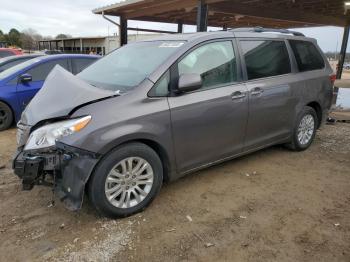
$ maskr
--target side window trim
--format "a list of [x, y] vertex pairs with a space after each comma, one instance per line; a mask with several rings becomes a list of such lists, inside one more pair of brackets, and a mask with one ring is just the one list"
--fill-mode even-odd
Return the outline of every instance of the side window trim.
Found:
[[[162, 75], [154, 84], [150, 90], [148, 91], [147, 96], [150, 98], [160, 98], [169, 97], [170, 91], [171, 79], [172, 71], [171, 73], [171, 68], [170, 68], [166, 70]], [[158, 86], [158, 85], [163, 79], [163, 77], [167, 74], [169, 74], [168, 92], [166, 95], [157, 95], [155, 90]]]
[[294, 54], [292, 49], [290, 45], [289, 39], [285, 39], [285, 43], [288, 51], [291, 64], [292, 73], [294, 74], [299, 73], [297, 62]]
[[265, 77], [253, 79], [248, 80], [248, 74], [246, 64], [244, 57], [244, 54], [241, 43], [243, 41], [275, 41], [284, 42], [286, 45], [285, 39], [281, 39], [259, 38], [253, 38], [249, 37], [245, 38], [241, 37], [240, 38], [236, 38], [238, 45], [242, 70], [243, 81], [244, 83], [260, 81], [266, 79], [274, 79], [289, 75], [294, 74], [293, 69], [293, 63], [291, 59], [291, 54], [288, 49], [288, 48], [287, 44], [286, 46], [288, 53], [289, 58], [291, 67], [291, 72], [289, 73], [272, 76]]
[[67, 60], [69, 61], [67, 61], [68, 65], [68, 71], [71, 73], [73, 73], [73, 65], [72, 58], [68, 58]]

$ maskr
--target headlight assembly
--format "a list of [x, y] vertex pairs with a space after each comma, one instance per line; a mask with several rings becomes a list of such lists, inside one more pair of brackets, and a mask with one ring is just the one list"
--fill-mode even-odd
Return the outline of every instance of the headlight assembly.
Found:
[[46, 125], [32, 132], [25, 146], [24, 150], [34, 150], [46, 148], [54, 146], [57, 139], [74, 134], [74, 133], [78, 132], [87, 126], [91, 119], [91, 116], [86, 116], [81, 118], [63, 121], [57, 122], [52, 124]]

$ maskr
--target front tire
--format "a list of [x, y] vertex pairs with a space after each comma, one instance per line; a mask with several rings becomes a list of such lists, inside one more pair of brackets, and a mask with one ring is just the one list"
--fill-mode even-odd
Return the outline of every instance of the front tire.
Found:
[[292, 139], [291, 143], [287, 145], [291, 150], [296, 151], [304, 151], [310, 147], [315, 137], [317, 128], [318, 119], [317, 114], [313, 108], [307, 106], [303, 108], [303, 109], [298, 116], [292, 135]]
[[6, 104], [2, 102], [0, 102], [0, 131], [1, 131], [5, 130], [9, 128], [13, 122], [13, 114], [11, 108]]
[[126, 217], [142, 211], [150, 204], [159, 192], [163, 181], [163, 169], [161, 161], [159, 157], [155, 151], [146, 145], [141, 143], [131, 143], [118, 147], [101, 160], [90, 179], [88, 188], [90, 200], [100, 214], [113, 218]]

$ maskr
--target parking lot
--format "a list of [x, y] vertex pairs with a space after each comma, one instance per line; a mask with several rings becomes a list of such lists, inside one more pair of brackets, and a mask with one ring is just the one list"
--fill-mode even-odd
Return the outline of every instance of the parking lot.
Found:
[[58, 200], [55, 206], [49, 206], [52, 195], [50, 188], [37, 187], [31, 192], [22, 192], [19, 180], [12, 173], [10, 160], [15, 148], [15, 129], [0, 133], [0, 165], [6, 165], [0, 171], [0, 210], [5, 211], [0, 213], [0, 247], [1, 261], [55, 260], [110, 261], [210, 261], [218, 260], [237, 261], [350, 261], [350, 124], [338, 123], [333, 126], [327, 125], [319, 131], [315, 142], [309, 150], [301, 153], [291, 152], [279, 146], [264, 150], [188, 176], [163, 188], [160, 195], [146, 211], [126, 219], [112, 220], [100, 218], [86, 199], [83, 210], [75, 214], [64, 209]]

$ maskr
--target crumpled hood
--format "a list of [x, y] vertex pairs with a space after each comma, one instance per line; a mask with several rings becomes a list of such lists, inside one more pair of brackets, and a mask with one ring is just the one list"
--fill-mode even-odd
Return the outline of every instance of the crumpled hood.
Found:
[[48, 76], [43, 86], [27, 106], [21, 117], [20, 124], [32, 126], [43, 120], [66, 116], [75, 108], [83, 104], [97, 100], [117, 95], [117, 93], [113, 91], [97, 88], [85, 82], [64, 69], [57, 64]]

